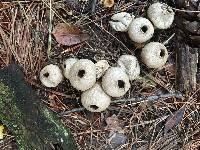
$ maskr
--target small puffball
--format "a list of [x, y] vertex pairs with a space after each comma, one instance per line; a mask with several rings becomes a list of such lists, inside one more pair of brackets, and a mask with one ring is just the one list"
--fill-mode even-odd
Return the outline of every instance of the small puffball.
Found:
[[134, 18], [134, 16], [131, 16], [129, 13], [125, 12], [122, 12], [115, 14], [111, 17], [112, 21], [109, 21], [110, 25], [114, 30], [123, 32], [127, 31], [129, 26], [131, 22]]
[[148, 19], [140, 17], [141, 18], [137, 18], [132, 21], [128, 29], [128, 33], [131, 40], [137, 43], [141, 43], [145, 42], [151, 38], [153, 36], [154, 32], [154, 28], [152, 24]]
[[43, 82], [41, 83], [47, 87], [54, 87], [58, 86], [58, 84], [62, 81], [63, 77], [61, 69], [56, 65], [51, 64], [46, 66], [41, 70], [40, 74], [40, 78], [39, 76], [41, 82]]
[[150, 20], [151, 20], [155, 27], [159, 28], [160, 29], [166, 29], [170, 27], [173, 22], [175, 13], [173, 11], [171, 7], [166, 4], [157, 2], [158, 3], [155, 3], [149, 6], [148, 11], [147, 9], [147, 14]]
[[139, 76], [140, 72], [140, 67], [138, 61], [136, 57], [131, 55], [122, 55], [118, 60], [118, 66], [125, 70], [128, 76], [129, 76], [129, 80], [133, 80], [137, 78]]
[[96, 72], [96, 78], [98, 79], [103, 76], [103, 75], [110, 66], [107, 60], [100, 60], [99, 62], [98, 60], [96, 64], [95, 62]]
[[122, 96], [129, 90], [130, 86], [129, 80], [128, 76], [122, 68], [116, 67], [112, 67], [108, 69], [105, 74], [102, 78], [102, 87], [107, 94], [113, 97], [118, 97]]
[[83, 92], [81, 96], [81, 102], [84, 107], [88, 110], [92, 112], [100, 112], [105, 110], [109, 106], [111, 101], [111, 97], [106, 94], [103, 90], [101, 86], [97, 83], [93, 86], [93, 87]]
[[96, 69], [95, 65], [91, 60], [85, 59], [81, 59], [74, 63], [74, 64], [71, 68], [69, 74], [69, 79], [72, 86], [78, 90], [84, 91], [89, 89], [90, 88], [95, 84], [96, 80]]
[[65, 78], [69, 79], [69, 72], [74, 63], [75, 63], [79, 60], [75, 58], [69, 58], [67, 59], [63, 62], [62, 69], [63, 67], [63, 73], [65, 77]]
[[142, 48], [141, 56], [142, 60], [144, 64], [145, 64], [150, 68], [159, 68], [163, 66], [167, 62], [168, 56], [168, 52], [166, 47], [162, 44], [158, 42], [151, 42], [144, 46], [143, 50]]

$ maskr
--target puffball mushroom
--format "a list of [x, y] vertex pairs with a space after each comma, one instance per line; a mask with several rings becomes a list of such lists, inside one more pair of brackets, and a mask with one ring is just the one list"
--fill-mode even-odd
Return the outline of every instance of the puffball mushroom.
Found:
[[96, 77], [97, 79], [103, 76], [103, 75], [110, 66], [107, 60], [99, 60], [99, 62], [98, 60], [96, 64], [95, 62], [96, 72]]
[[69, 79], [69, 72], [74, 63], [75, 63], [79, 60], [75, 58], [69, 58], [67, 59], [63, 62], [62, 69], [63, 67], [63, 73], [65, 77], [65, 78]]
[[128, 31], [129, 36], [131, 40], [137, 43], [141, 43], [145, 42], [151, 38], [153, 36], [154, 32], [154, 28], [152, 24], [148, 19], [141, 17], [139, 18], [137, 18], [132, 21], [129, 26]]
[[149, 6], [148, 11], [147, 9], [147, 14], [150, 20], [151, 20], [155, 27], [159, 28], [160, 29], [166, 29], [170, 27], [173, 22], [175, 13], [173, 11], [171, 7], [164, 3], [160, 3], [158, 2], [156, 3], [155, 3]]
[[131, 16], [129, 13], [125, 12], [119, 12], [121, 13], [114, 14], [111, 18], [112, 21], [109, 21], [109, 22], [111, 26], [114, 30], [123, 32], [127, 31], [129, 26], [131, 22], [134, 18], [134, 16]]
[[118, 66], [125, 70], [129, 78], [129, 80], [133, 80], [137, 78], [139, 76], [140, 72], [140, 67], [138, 61], [136, 57], [131, 55], [122, 55], [118, 60]]
[[163, 66], [166, 62], [168, 58], [168, 53], [167, 49], [162, 43], [156, 42], [151, 42], [147, 44], [146, 44], [142, 50], [141, 55], [142, 60], [144, 64], [145, 64], [150, 68], [159, 68]]
[[81, 59], [74, 63], [74, 64], [71, 68], [69, 74], [69, 79], [72, 86], [78, 90], [83, 91], [87, 90], [93, 86], [95, 84], [96, 80], [96, 69], [95, 65], [91, 60], [85, 59]]
[[41, 83], [47, 87], [54, 87], [58, 86], [58, 84], [62, 81], [63, 77], [61, 69], [56, 65], [51, 64], [46, 66], [41, 70], [40, 74], [40, 78], [39, 76], [41, 82], [43, 82]]
[[122, 68], [116, 67], [112, 67], [108, 69], [105, 74], [102, 78], [102, 87], [107, 94], [113, 97], [118, 97], [122, 96], [129, 90], [130, 86], [129, 80], [128, 76]]
[[109, 106], [111, 101], [111, 97], [109, 96], [105, 93], [100, 85], [101, 84], [96, 83], [93, 87], [83, 92], [81, 96], [81, 102], [84, 107], [88, 110], [92, 112], [99, 112], [103, 111]]

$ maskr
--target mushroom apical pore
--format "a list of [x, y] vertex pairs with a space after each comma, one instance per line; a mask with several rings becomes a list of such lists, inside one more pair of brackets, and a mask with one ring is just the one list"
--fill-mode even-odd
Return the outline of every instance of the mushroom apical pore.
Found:
[[62, 81], [63, 77], [61, 69], [56, 65], [51, 64], [46, 66], [41, 70], [40, 74], [40, 78], [39, 76], [41, 82], [43, 82], [41, 83], [47, 87], [54, 87], [58, 86], [58, 84]]
[[148, 11], [147, 9], [147, 14], [150, 20], [151, 20], [155, 27], [157, 27], [159, 29], [166, 29], [170, 27], [173, 22], [175, 13], [173, 11], [171, 7], [164, 3], [160, 3], [158, 2], [156, 3], [155, 3], [149, 6]]
[[132, 21], [129, 26], [128, 31], [129, 36], [131, 40], [137, 43], [142, 43], [147, 41], [153, 36], [154, 32], [154, 28], [152, 24], [148, 19], [141, 17], [139, 18], [137, 18]]
[[156, 42], [151, 42], [147, 44], [146, 44], [142, 50], [141, 55], [142, 60], [144, 64], [145, 64], [150, 68], [159, 68], [163, 66], [167, 61], [168, 57], [168, 53], [167, 49], [162, 43]]
[[115, 31], [119, 31], [123, 32], [127, 31], [129, 26], [131, 22], [134, 18], [134, 16], [131, 16], [129, 13], [125, 12], [122, 12], [114, 14], [111, 18], [111, 21], [109, 21], [110, 25]]
[[67, 78], [68, 79], [69, 78], [69, 74], [70, 70], [74, 63], [75, 63], [79, 60], [75, 58], [69, 58], [67, 59], [63, 62], [62, 69], [63, 67], [63, 73], [66, 79]]
[[131, 55], [124, 55], [120, 56], [117, 63], [118, 63], [118, 66], [125, 70], [129, 78], [129, 80], [133, 80], [137, 78], [139, 76], [140, 72], [140, 67], [138, 61], [136, 57]]
[[74, 64], [71, 68], [69, 74], [69, 79], [72, 86], [78, 90], [83, 91], [87, 90], [93, 86], [95, 84], [96, 80], [96, 69], [95, 65], [91, 60], [85, 59], [81, 59], [74, 63]]
[[94, 86], [87, 90], [82, 93], [81, 98], [81, 102], [84, 107], [88, 110], [92, 112], [99, 112], [103, 111], [109, 106], [111, 101], [111, 97], [109, 96], [105, 93], [100, 85], [101, 84], [96, 83]]
[[126, 73], [122, 68], [118, 67], [112, 67], [108, 69], [105, 74], [102, 78], [102, 87], [107, 94], [113, 97], [118, 97], [122, 96], [129, 90], [130, 86], [128, 75]]

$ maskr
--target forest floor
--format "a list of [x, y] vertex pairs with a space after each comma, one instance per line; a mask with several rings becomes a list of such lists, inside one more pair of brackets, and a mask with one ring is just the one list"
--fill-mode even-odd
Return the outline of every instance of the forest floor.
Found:
[[[176, 150], [198, 150], [200, 146], [200, 65], [197, 61], [200, 53], [200, 2], [197, 0], [159, 0], [172, 7], [175, 13], [175, 19], [171, 27], [165, 30], [160, 30], [156, 29], [153, 38], [149, 41], [155, 41], [162, 42], [169, 40], [166, 46], [168, 50], [169, 56], [168, 61], [162, 69], [150, 69], [142, 63], [140, 56], [141, 49], [145, 44], [137, 44], [131, 41], [126, 32], [117, 32], [112, 29], [109, 24], [111, 16], [117, 12], [126, 11], [138, 17], [147, 17], [147, 8], [155, 1], [151, 0], [117, 0], [114, 2], [111, 0], [104, 0], [114, 6], [107, 8], [104, 3], [94, 0], [31, 0], [24, 1], [17, 0], [12, 2], [8, 1], [0, 2], [0, 69], [12, 63], [18, 63], [25, 74], [26, 82], [34, 88], [48, 108], [57, 113], [65, 125], [70, 128], [73, 135], [77, 143], [79, 149], [120, 149], [143, 150], [149, 149], [154, 150], [167, 150], [171, 149]], [[140, 78], [131, 82], [131, 89], [122, 97], [118, 99], [114, 98], [111, 104], [107, 110], [101, 113], [92, 113], [85, 110], [80, 101], [81, 92], [73, 88], [67, 79], [62, 82], [57, 88], [48, 88], [42, 85], [39, 79], [39, 71], [46, 65], [52, 63], [60, 65], [67, 58], [72, 57], [89, 59], [96, 63], [99, 60], [107, 60], [111, 66], [115, 66], [118, 59], [122, 54], [129, 54], [134, 55], [138, 58], [141, 69], [141, 73]], [[89, 35], [87, 39], [82, 42], [68, 46], [64, 46], [59, 44], [51, 33], [55, 26], [60, 23], [72, 24], [80, 28], [81, 31]], [[187, 68], [181, 68], [178, 57], [182, 57], [179, 53], [181, 48], [191, 52], [186, 58], [190, 57], [193, 59], [188, 62], [193, 64], [193, 73], [187, 72], [193, 78], [186, 90], [181, 84], [186, 81], [179, 81], [180, 69], [189, 69]], [[4, 139], [0, 141], [0, 150], [17, 149], [15, 139], [9, 129], [6, 129]]]

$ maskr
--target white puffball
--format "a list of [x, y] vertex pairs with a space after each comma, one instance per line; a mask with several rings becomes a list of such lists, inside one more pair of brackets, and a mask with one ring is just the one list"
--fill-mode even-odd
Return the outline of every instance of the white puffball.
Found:
[[129, 90], [130, 86], [129, 80], [128, 76], [122, 68], [116, 67], [112, 67], [108, 69], [105, 74], [102, 78], [102, 87], [107, 94], [113, 97], [118, 97], [122, 96]]
[[127, 31], [129, 26], [131, 22], [134, 18], [134, 16], [131, 16], [129, 13], [125, 12], [122, 12], [115, 14], [110, 18], [113, 20], [109, 21], [110, 25], [114, 30], [123, 32]]
[[164, 3], [160, 3], [158, 2], [156, 3], [155, 3], [149, 6], [148, 11], [147, 9], [147, 14], [150, 20], [151, 20], [155, 27], [159, 28], [160, 29], [166, 29], [170, 27], [173, 22], [175, 13], [173, 11], [171, 7]]
[[162, 44], [158, 42], [151, 42], [144, 46], [144, 48], [142, 50], [141, 55], [143, 63], [147, 65], [150, 68], [159, 68], [163, 66], [164, 66], [167, 61], [168, 57], [168, 52], [166, 47]]
[[74, 63], [75, 63], [79, 60], [75, 58], [69, 58], [67, 59], [63, 62], [62, 69], [63, 67], [63, 73], [65, 77], [65, 78], [69, 79], [69, 72]]
[[154, 28], [152, 24], [148, 19], [140, 17], [141, 18], [137, 18], [132, 21], [128, 29], [128, 33], [130, 38], [131, 38], [131, 40], [137, 43], [141, 43], [145, 42], [151, 38], [153, 36], [154, 32]]
[[43, 82], [41, 83], [47, 87], [54, 87], [58, 86], [58, 84], [62, 81], [63, 77], [61, 69], [56, 65], [51, 64], [46, 66], [41, 70], [40, 74], [40, 78], [39, 76], [41, 82]]
[[137, 78], [139, 76], [140, 72], [140, 67], [138, 61], [136, 57], [131, 55], [122, 55], [118, 60], [118, 66], [125, 70], [129, 78], [129, 80], [133, 80]]
[[99, 62], [98, 60], [96, 64], [95, 62], [96, 72], [96, 77], [97, 79], [103, 76], [103, 75], [110, 66], [107, 60], [99, 60]]
[[69, 79], [72, 86], [78, 90], [84, 91], [89, 89], [90, 88], [95, 84], [96, 80], [96, 69], [95, 65], [91, 60], [85, 59], [81, 59], [74, 63], [74, 64], [71, 68], [69, 74]]
[[81, 96], [81, 102], [84, 107], [88, 110], [92, 112], [100, 112], [105, 110], [110, 104], [111, 100], [110, 96], [107, 95], [103, 90], [101, 86], [97, 83], [93, 86], [93, 87], [83, 92]]

